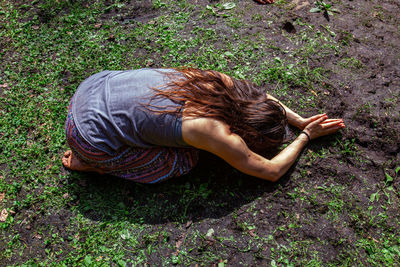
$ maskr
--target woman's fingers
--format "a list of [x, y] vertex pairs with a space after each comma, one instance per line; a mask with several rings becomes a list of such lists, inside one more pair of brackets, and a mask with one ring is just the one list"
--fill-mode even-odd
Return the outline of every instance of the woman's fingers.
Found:
[[302, 130], [311, 123], [316, 120], [326, 115], [327, 114], [319, 114], [302, 120], [301, 125], [298, 127]]
[[342, 122], [336, 123], [338, 122], [330, 122], [332, 123], [321, 124], [322, 130], [321, 128], [320, 136], [331, 134], [336, 132], [341, 129], [345, 127], [345, 124]]
[[326, 123], [335, 122], [343, 122], [343, 120], [341, 119], [326, 119], [326, 120], [322, 122], [322, 124]]
[[325, 114], [321, 114], [316, 116], [318, 119], [308, 124], [306, 128], [304, 130], [310, 135], [311, 139], [313, 139], [326, 135], [331, 134], [339, 130], [340, 129], [345, 127], [345, 125], [342, 119], [328, 119], [327, 115]]
[[342, 119], [328, 119], [328, 116], [325, 114], [319, 114], [308, 118], [308, 119], [305, 120], [308, 122], [305, 126], [304, 131], [305, 131], [310, 135], [311, 139], [314, 139], [319, 137], [322, 136], [334, 133], [340, 129], [345, 127], [345, 125]]
[[310, 124], [310, 125], [314, 125], [319, 124], [326, 120], [327, 119], [327, 115], [326, 114], [322, 114], [319, 118], [315, 120], [311, 123]]
[[324, 114], [321, 114], [315, 115], [309, 118], [311, 121], [311, 122], [321, 118], [322, 117], [326, 116], [325, 112]]
[[325, 129], [329, 128], [333, 126], [336, 126], [344, 123], [340, 120], [337, 121], [327, 122], [325, 122], [325, 121], [321, 123], [322, 128]]
[[341, 126], [340, 124], [338, 125], [336, 125], [331, 127], [327, 129], [326, 128], [325, 135], [332, 134], [336, 132], [345, 126]]

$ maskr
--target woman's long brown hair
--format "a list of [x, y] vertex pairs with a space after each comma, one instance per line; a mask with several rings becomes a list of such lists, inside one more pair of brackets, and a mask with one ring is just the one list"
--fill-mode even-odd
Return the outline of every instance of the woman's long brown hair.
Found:
[[[281, 104], [271, 99], [268, 99], [265, 92], [248, 81], [234, 79], [215, 71], [209, 70], [202, 70], [191, 68], [183, 68], [168, 74], [171, 81], [167, 86], [167, 89], [162, 89], [153, 88], [156, 92], [155, 97], [166, 97], [176, 103], [185, 103], [185, 108], [189, 113], [186, 115], [201, 117], [213, 118], [221, 121], [230, 126], [230, 131], [242, 137], [250, 149], [256, 152], [260, 152], [277, 147], [283, 142], [286, 131], [287, 120], [285, 111]], [[165, 112], [178, 114], [182, 111], [175, 109], [165, 111]]]

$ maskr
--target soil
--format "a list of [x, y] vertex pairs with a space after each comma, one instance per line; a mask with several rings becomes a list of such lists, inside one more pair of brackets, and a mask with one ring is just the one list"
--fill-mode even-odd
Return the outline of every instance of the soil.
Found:
[[[98, 222], [108, 219], [104, 214], [112, 216], [114, 207], [106, 207], [100, 212], [80, 206], [93, 193], [106, 190], [108, 185], [117, 184], [127, 193], [120, 200], [127, 206], [136, 206], [135, 211], [145, 217], [130, 217], [131, 222], [141, 222], [151, 225], [147, 234], [163, 229], [168, 233], [168, 246], [159, 241], [148, 241], [142, 237], [143, 247], [152, 242], [159, 249], [148, 257], [148, 264], [152, 266], [160, 264], [174, 252], [175, 243], [184, 240], [185, 246], [198, 248], [189, 252], [190, 257], [199, 258], [206, 253], [217, 254], [231, 266], [264, 266], [270, 263], [272, 247], [297, 246], [287, 240], [289, 235], [300, 243], [308, 239], [307, 247], [308, 251], [317, 251], [321, 263], [339, 263], [355, 248], [360, 232], [367, 233], [369, 238], [378, 238], [378, 226], [368, 224], [366, 211], [371, 204], [369, 197], [385, 180], [385, 173], [395, 176], [394, 169], [400, 165], [400, 14], [400, 2], [393, 0], [361, 0], [335, 1], [333, 6], [341, 12], [327, 18], [321, 13], [309, 13], [313, 1], [303, 0], [294, 0], [292, 7], [283, 15], [280, 8], [271, 4], [265, 8], [250, 0], [238, 2], [236, 9], [243, 9], [245, 23], [253, 26], [237, 29], [237, 35], [244, 36], [264, 32], [267, 39], [284, 44], [290, 36], [298, 34], [300, 26], [295, 22], [300, 20], [313, 25], [320, 31], [326, 30], [322, 26], [328, 24], [335, 35], [334, 39], [346, 44], [346, 50], [331, 54], [310, 56], [309, 65], [314, 68], [322, 67], [328, 71], [319, 95], [316, 108], [308, 108], [299, 112], [305, 115], [315, 114], [318, 108], [331, 116], [343, 118], [347, 127], [340, 134], [315, 141], [305, 150], [296, 165], [276, 184], [266, 182], [241, 174], [213, 155], [203, 153], [199, 164], [192, 172], [189, 181], [187, 176], [174, 179], [158, 185], [144, 186], [103, 176], [83, 175], [84, 194], [81, 190], [68, 192], [78, 197], [68, 204], [77, 206], [85, 217]], [[29, 227], [20, 227], [20, 237], [32, 249], [17, 260], [21, 262], [32, 257], [45, 257], [44, 249], [52, 246], [32, 237], [36, 228], [49, 223], [60, 230], [67, 228], [66, 219], [72, 213], [66, 208], [57, 214], [45, 215], [40, 218], [29, 218]], [[112, 19], [128, 25], [133, 20], [140, 23], [147, 23], [158, 16], [161, 11], [153, 8], [150, 1], [132, 2], [121, 9], [110, 9], [100, 16], [104, 22]], [[339, 193], [343, 202], [337, 219], [329, 220], [331, 206], [327, 205], [336, 191], [324, 191], [328, 180], [346, 189]], [[189, 205], [180, 205], [182, 196], [189, 197], [183, 192], [169, 191], [186, 185], [190, 188], [199, 188], [204, 182], [208, 184], [208, 195], [204, 198], [198, 194]], [[399, 219], [398, 208], [389, 206], [387, 210], [386, 227], [398, 227], [395, 222]], [[338, 67], [338, 62], [346, 58], [355, 58], [358, 63], [350, 69]], [[306, 201], [293, 197], [297, 187], [305, 183], [309, 191], [304, 193]], [[275, 22], [266, 25], [264, 20], [256, 21], [250, 19], [261, 11]], [[267, 241], [272, 234], [274, 242], [265, 247], [257, 246], [257, 242], [251, 242], [254, 236]], [[217, 23], [210, 26], [222, 32], [226, 31], [227, 38], [233, 34], [217, 19]], [[191, 0], [190, 2], [199, 6], [214, 4], [219, 1]], [[152, 58], [152, 66], [162, 66], [161, 58]], [[358, 256], [360, 262], [367, 264], [365, 251]], [[392, 183], [395, 190], [400, 190], [400, 178]], [[204, 236], [212, 228], [216, 232], [209, 239]], [[152, 202], [152, 212], [145, 211], [150, 198]], [[382, 198], [374, 204], [378, 208], [386, 199]], [[314, 156], [323, 154], [324, 150], [331, 152], [325, 157]], [[357, 219], [350, 214], [357, 209]], [[300, 255], [287, 255], [292, 260]], [[189, 33], [193, 29], [189, 28], [184, 31]], [[75, 183], [73, 178], [66, 183]], [[197, 233], [204, 233], [202, 239]], [[279, 57], [286, 58], [283, 52]]]

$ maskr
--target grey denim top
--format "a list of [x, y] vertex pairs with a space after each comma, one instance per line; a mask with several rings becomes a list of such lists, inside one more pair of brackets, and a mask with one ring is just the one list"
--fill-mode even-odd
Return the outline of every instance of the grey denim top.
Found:
[[[124, 71], [103, 71], [91, 76], [81, 83], [75, 95], [72, 105], [72, 111], [77, 129], [84, 139], [93, 146], [112, 155], [123, 146], [146, 148], [162, 146], [167, 147], [189, 147], [182, 139], [182, 117], [169, 114], [162, 114], [153, 111], [174, 108], [181, 108], [183, 106], [166, 98], [152, 98], [155, 91], [151, 88], [165, 89], [169, 79], [164, 73], [176, 71], [171, 69], [140, 69]], [[150, 109], [143, 106], [150, 103]]]

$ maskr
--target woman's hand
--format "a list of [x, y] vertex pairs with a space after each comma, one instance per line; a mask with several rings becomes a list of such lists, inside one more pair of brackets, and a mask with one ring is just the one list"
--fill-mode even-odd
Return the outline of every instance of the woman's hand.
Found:
[[305, 130], [303, 129], [312, 122], [320, 118], [325, 115], [327, 114], [319, 114], [308, 118], [301, 118], [297, 124], [296, 126], [301, 130]]
[[310, 121], [304, 129], [304, 130], [308, 135], [309, 133], [310, 138], [313, 139], [326, 135], [334, 133], [340, 129], [345, 127], [345, 125], [342, 119], [328, 119], [327, 115], [325, 114], [320, 114], [315, 116], [308, 118], [311, 122]]

